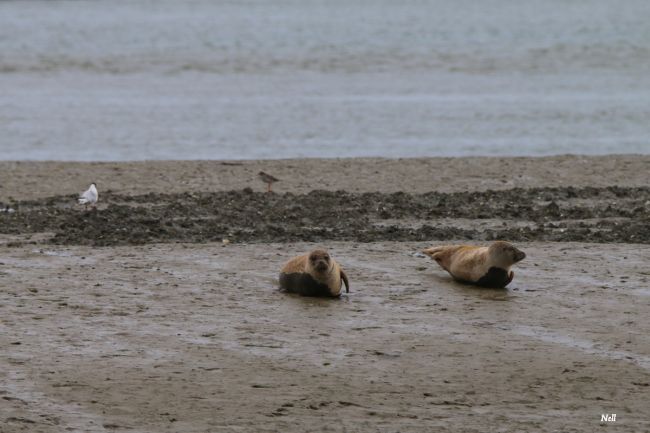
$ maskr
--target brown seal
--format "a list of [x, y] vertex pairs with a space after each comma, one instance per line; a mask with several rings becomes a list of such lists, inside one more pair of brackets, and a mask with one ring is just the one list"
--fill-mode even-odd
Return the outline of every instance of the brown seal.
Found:
[[497, 241], [486, 247], [481, 247], [462, 245], [431, 247], [422, 251], [433, 259], [457, 281], [492, 288], [505, 288], [512, 280], [515, 274], [509, 268], [526, 257], [525, 253], [506, 241]]
[[330, 257], [327, 251], [318, 249], [309, 253], [294, 258], [288, 261], [284, 266], [281, 271], [279, 279], [280, 287], [289, 292], [296, 293], [306, 296], [315, 296], [336, 297], [340, 296], [343, 282], [346, 287], [346, 292], [349, 292], [349, 284], [347, 276], [336, 261]]

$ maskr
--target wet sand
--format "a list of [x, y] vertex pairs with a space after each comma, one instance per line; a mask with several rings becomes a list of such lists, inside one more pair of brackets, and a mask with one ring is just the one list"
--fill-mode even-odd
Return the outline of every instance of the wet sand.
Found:
[[1, 382], [3, 431], [129, 431], [382, 431], [546, 431], [581, 432], [598, 430], [601, 413], [617, 413], [616, 431], [640, 432], [650, 428], [647, 406], [650, 380], [650, 327], [647, 316], [650, 299], [650, 246], [554, 243], [522, 245], [529, 257], [516, 268], [516, 278], [508, 290], [483, 290], [455, 284], [428, 259], [413, 256], [428, 243], [331, 243], [332, 254], [345, 265], [351, 279], [351, 293], [338, 300], [307, 299], [278, 292], [275, 281], [278, 267], [294, 253], [311, 249], [313, 244], [222, 245], [216, 244], [94, 248], [86, 247], [2, 248], [3, 296]]
[[[506, 291], [478, 289], [455, 283], [431, 261], [417, 253], [423, 247], [448, 241], [427, 239], [398, 242], [377, 231], [373, 242], [340, 240], [325, 233], [316, 243], [298, 242], [261, 235], [223, 245], [178, 229], [176, 238], [148, 237], [132, 242], [116, 241], [99, 248], [85, 238], [59, 238], [30, 225], [54, 216], [59, 224], [70, 223], [76, 211], [78, 227], [93, 218], [109, 218], [116, 207], [155, 209], [154, 201], [168, 198], [181, 214], [203, 199], [208, 202], [199, 211], [217, 211], [222, 195], [186, 197], [179, 191], [167, 191], [150, 202], [128, 199], [143, 193], [122, 179], [96, 213], [66, 208], [64, 192], [52, 186], [67, 169], [62, 162], [57, 170], [40, 170], [36, 177], [47, 181], [46, 192], [26, 193], [18, 185], [31, 178], [27, 171], [12, 171], [14, 189], [2, 188], [20, 206], [10, 220], [3, 216], [0, 238], [0, 420], [2, 433], [80, 431], [257, 432], [261, 431], [460, 432], [504, 431], [577, 432], [608, 430], [635, 432], [650, 430], [650, 323], [646, 317], [650, 303], [650, 245], [623, 241], [576, 243], [558, 237], [556, 242], [517, 242], [529, 256], [515, 267], [515, 279]], [[592, 221], [625, 218], [641, 226], [647, 219], [643, 201], [648, 173], [602, 170], [609, 160], [588, 159], [592, 168], [607, 174], [601, 182], [564, 183], [554, 176], [530, 187], [557, 186], [556, 199], [574, 188], [592, 186], [599, 193], [557, 200], [559, 209], [592, 209]], [[289, 257], [325, 244], [350, 275], [351, 293], [337, 300], [307, 299], [277, 291], [277, 270]], [[471, 236], [490, 237], [503, 219], [453, 213], [432, 218]], [[564, 215], [542, 198], [509, 224], [548, 224], [549, 212], [568, 225], [579, 213]], [[387, 206], [388, 221], [399, 227], [410, 225], [411, 210], [420, 208], [417, 194], [437, 191], [433, 188], [418, 190], [404, 183], [405, 216]], [[484, 179], [460, 178], [480, 192], [500, 179], [488, 176]], [[361, 182], [345, 189], [362, 189], [342, 205], [355, 204], [372, 185]], [[360, 178], [368, 178], [379, 161], [357, 162]], [[280, 202], [291, 194], [303, 201], [310, 196], [297, 188], [271, 196]], [[512, 165], [541, 171], [546, 162], [528, 159]], [[242, 176], [232, 181], [237, 188], [263, 188]], [[605, 427], [600, 421], [603, 413], [617, 413], [617, 421]], [[401, 188], [397, 179], [408, 167], [385, 174], [393, 177], [390, 188]], [[624, 214], [613, 217], [606, 208], [615, 200]], [[268, 204], [260, 198], [249, 205], [263, 213]], [[485, 200], [484, 209], [498, 209], [505, 203]], [[379, 200], [390, 200], [390, 193], [377, 187]], [[628, 162], [640, 169], [648, 158]], [[373, 225], [378, 215], [364, 215]], [[462, 195], [450, 195], [445, 200], [462, 199]], [[78, 164], [66, 165], [72, 174]], [[624, 190], [623, 199], [611, 198]], [[435, 159], [421, 164], [442, 164]]]

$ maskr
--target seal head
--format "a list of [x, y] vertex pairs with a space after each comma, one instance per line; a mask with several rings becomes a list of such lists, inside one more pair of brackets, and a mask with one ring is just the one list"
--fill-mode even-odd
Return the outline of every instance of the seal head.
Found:
[[488, 254], [490, 261], [493, 266], [504, 268], [508, 268], [514, 264], [519, 262], [525, 258], [526, 254], [507, 241], [494, 241], [488, 248]]
[[326, 273], [331, 270], [332, 265], [330, 256], [326, 251], [318, 249], [311, 252], [308, 257], [308, 267], [316, 274], [322, 274]]

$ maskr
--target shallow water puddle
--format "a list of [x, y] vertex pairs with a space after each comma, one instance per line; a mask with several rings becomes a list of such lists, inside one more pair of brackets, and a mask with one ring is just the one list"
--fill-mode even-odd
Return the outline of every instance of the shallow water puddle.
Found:
[[610, 350], [598, 347], [598, 343], [588, 340], [574, 338], [568, 335], [560, 334], [540, 327], [520, 326], [513, 326], [507, 330], [521, 336], [531, 337], [545, 342], [557, 344], [578, 349], [584, 352], [606, 358], [616, 360], [622, 360], [634, 363], [647, 370], [650, 370], [650, 357], [639, 354], [633, 352], [617, 350]]

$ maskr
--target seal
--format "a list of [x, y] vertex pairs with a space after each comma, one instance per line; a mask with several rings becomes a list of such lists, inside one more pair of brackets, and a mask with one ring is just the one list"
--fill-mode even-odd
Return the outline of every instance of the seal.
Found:
[[283, 267], [280, 273], [279, 280], [280, 288], [292, 293], [297, 293], [304, 296], [340, 297], [343, 282], [346, 288], [346, 293], [349, 293], [349, 282], [347, 276], [338, 263], [330, 257], [329, 253], [324, 250], [318, 249], [306, 254], [295, 257], [288, 261]]
[[489, 288], [505, 288], [512, 280], [515, 274], [509, 269], [512, 265], [524, 259], [527, 255], [507, 241], [496, 241], [488, 246], [481, 247], [462, 245], [456, 245], [433, 247], [428, 248], [422, 251], [434, 260], [456, 280], [460, 282], [467, 283]]

